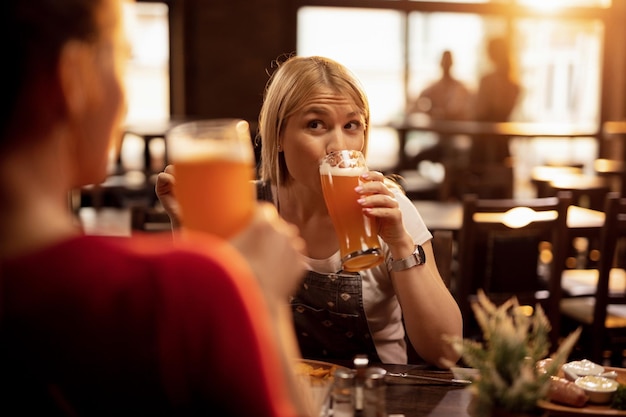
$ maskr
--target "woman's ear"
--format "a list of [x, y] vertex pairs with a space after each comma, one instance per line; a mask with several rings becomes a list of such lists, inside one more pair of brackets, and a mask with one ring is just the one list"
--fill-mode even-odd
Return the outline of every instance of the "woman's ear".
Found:
[[60, 55], [58, 65], [58, 70], [60, 86], [66, 106], [68, 116], [73, 117], [80, 115], [85, 111], [89, 90], [92, 86], [90, 80], [94, 74], [90, 74], [94, 69], [92, 51], [89, 45], [83, 42], [77, 41], [69, 41], [63, 48]]

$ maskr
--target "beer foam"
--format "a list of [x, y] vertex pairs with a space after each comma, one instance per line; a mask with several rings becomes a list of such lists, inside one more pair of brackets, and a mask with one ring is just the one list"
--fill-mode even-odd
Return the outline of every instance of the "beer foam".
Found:
[[322, 175], [345, 176], [358, 176], [366, 172], [367, 172], [367, 168], [363, 166], [361, 167], [342, 167], [332, 166], [328, 163], [322, 163], [319, 168], [321, 176]]
[[205, 143], [196, 143], [192, 146], [185, 147], [179, 146], [175, 149], [172, 149], [172, 153], [171, 157], [174, 161], [184, 161], [191, 162], [205, 160], [220, 160], [243, 161], [252, 161], [254, 156], [251, 150], [243, 146], [235, 146], [231, 143], [226, 143], [222, 144], [208, 141]]

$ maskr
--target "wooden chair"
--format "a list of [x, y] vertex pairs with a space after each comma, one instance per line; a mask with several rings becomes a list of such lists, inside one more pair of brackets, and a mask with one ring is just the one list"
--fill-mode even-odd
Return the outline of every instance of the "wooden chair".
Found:
[[471, 164], [467, 166], [446, 166], [444, 182], [443, 187], [447, 189], [447, 195], [452, 198], [462, 199], [465, 194], [476, 194], [479, 198], [486, 199], [509, 199], [513, 198], [513, 187], [514, 177], [513, 166], [508, 163], [497, 164], [495, 163], [486, 163], [484, 164]]
[[432, 244], [437, 266], [441, 277], [448, 288], [451, 288], [452, 282], [452, 267], [454, 260], [454, 239], [453, 232], [448, 230], [434, 230], [433, 235]]
[[584, 357], [599, 363], [603, 363], [605, 351], [611, 351], [611, 359], [614, 364], [621, 366], [623, 360], [622, 351], [626, 346], [626, 292], [624, 285], [620, 286], [615, 277], [624, 276], [624, 253], [620, 253], [619, 241], [626, 242], [626, 198], [621, 198], [619, 193], [612, 192], [606, 197], [605, 210], [606, 220], [601, 232], [600, 247], [600, 258], [597, 270], [589, 270], [589, 274], [596, 277], [597, 281], [594, 294], [589, 297], [564, 298], [560, 303], [560, 307], [564, 323], [571, 324], [565, 327], [564, 331], [579, 325], [583, 325], [583, 335], [578, 343]]
[[569, 192], [558, 196], [523, 200], [505, 199], [494, 200], [478, 199], [476, 195], [466, 195], [463, 201], [463, 223], [459, 235], [458, 287], [455, 294], [463, 315], [467, 337], [478, 336], [477, 329], [471, 309], [471, 302], [475, 297], [477, 289], [482, 288], [494, 303], [499, 304], [513, 296], [517, 297], [521, 305], [534, 305], [541, 302], [553, 327], [553, 347], [558, 339], [559, 319], [558, 301], [561, 297], [560, 278], [564, 265], [567, 235], [567, 210], [571, 200]]

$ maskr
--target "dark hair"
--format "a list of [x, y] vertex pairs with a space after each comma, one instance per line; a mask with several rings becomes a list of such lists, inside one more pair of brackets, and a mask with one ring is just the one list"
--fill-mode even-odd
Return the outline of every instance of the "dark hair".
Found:
[[89, 41], [95, 40], [98, 34], [97, 11], [101, 6], [102, 0], [2, 0], [0, 8], [0, 35], [4, 42], [4, 56], [8, 58], [2, 63], [5, 74], [1, 83], [0, 94], [2, 105], [0, 109], [0, 146], [6, 141], [7, 126], [14, 114], [18, 99], [33, 76], [40, 74], [54, 74], [61, 49], [66, 42], [73, 39]]

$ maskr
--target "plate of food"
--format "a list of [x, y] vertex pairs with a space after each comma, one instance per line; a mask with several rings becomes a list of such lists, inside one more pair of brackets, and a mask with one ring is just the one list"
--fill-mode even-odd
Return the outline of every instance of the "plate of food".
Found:
[[[576, 415], [587, 416], [626, 416], [626, 409], [619, 409], [611, 406], [616, 394], [624, 397], [623, 404], [626, 408], [626, 369], [611, 367], [594, 367], [600, 374], [590, 376], [585, 375], [580, 377], [581, 383], [577, 384], [565, 375], [559, 375], [551, 381], [551, 389], [547, 400], [540, 400], [537, 405], [546, 412], [546, 416], [572, 416]], [[595, 384], [601, 390], [605, 390], [611, 387], [613, 394], [608, 396], [604, 394], [600, 397], [592, 391]], [[602, 403], [593, 402], [597, 398], [603, 398]], [[608, 373], [612, 374], [611, 378], [599, 375]], [[608, 383], [612, 381], [617, 381], [617, 391], [614, 383]], [[603, 379], [607, 379], [606, 383], [601, 383]], [[585, 370], [590, 369], [586, 364]], [[591, 384], [586, 380], [592, 380]]]

